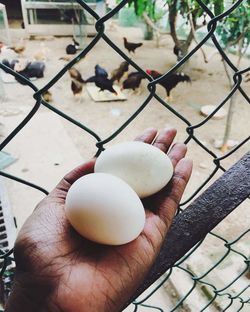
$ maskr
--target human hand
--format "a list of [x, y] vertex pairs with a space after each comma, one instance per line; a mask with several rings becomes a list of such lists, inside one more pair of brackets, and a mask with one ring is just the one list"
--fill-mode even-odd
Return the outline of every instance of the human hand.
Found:
[[[127, 244], [118, 246], [109, 246], [97, 244], [82, 237], [71, 226], [65, 216], [64, 205], [67, 192], [74, 181], [86, 174], [93, 172], [95, 160], [89, 161], [67, 174], [52, 192], [40, 202], [32, 214], [27, 220], [18, 235], [14, 249], [14, 254], [16, 262], [16, 272], [14, 288], [7, 303], [6, 312], [46, 312], [84, 312], [115, 312], [120, 311], [142, 282], [157, 257], [164, 239], [170, 226], [182, 195], [192, 171], [192, 162], [184, 158], [187, 147], [183, 144], [175, 144], [168, 153], [175, 169], [173, 177], [169, 184], [158, 193], [143, 200], [146, 213], [146, 222], [143, 232], [133, 241]], [[156, 129], [147, 129], [137, 140], [152, 144], [167, 153], [177, 131], [173, 129], [161, 131], [158, 136]]]

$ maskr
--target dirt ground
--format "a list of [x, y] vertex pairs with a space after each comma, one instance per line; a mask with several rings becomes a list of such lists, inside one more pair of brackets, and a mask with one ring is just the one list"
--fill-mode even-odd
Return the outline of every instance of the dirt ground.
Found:
[[[97, 102], [93, 101], [84, 87], [81, 100], [75, 100], [70, 88], [70, 78], [67, 72], [57, 83], [50, 88], [53, 98], [51, 105], [96, 133], [102, 139], [106, 139], [116, 131], [142, 104], [149, 94], [146, 79], [142, 83], [142, 91], [140, 95], [125, 91], [127, 101]], [[184, 72], [191, 77], [191, 84], [181, 82], [171, 93], [173, 99], [169, 106], [180, 114], [193, 125], [199, 124], [205, 118], [199, 113], [202, 105], [219, 105], [229, 92], [228, 83], [219, 54], [215, 54], [207, 64], [203, 62], [202, 54], [198, 51], [191, 59]], [[170, 36], [161, 37], [160, 48], [156, 47], [155, 41], [143, 41], [142, 29], [138, 28], [124, 28], [116, 26], [107, 30], [109, 38], [120, 48], [127, 53], [123, 46], [122, 36], [126, 36], [132, 42], [143, 42], [143, 46], [136, 51], [131, 57], [142, 69], [154, 69], [163, 73], [168, 71], [176, 62], [176, 58], [173, 52], [173, 43]], [[175, 142], [183, 142], [187, 137], [186, 129], [187, 124], [153, 98], [143, 111], [118, 135], [106, 145], [127, 140], [131, 140], [148, 127], [155, 127], [159, 129], [172, 126], [179, 130]], [[6, 129], [14, 128], [35, 104], [32, 90], [17, 83], [4, 84], [6, 98], [1, 104], [0, 112], [3, 136], [8, 135]], [[42, 45], [48, 48], [46, 64], [45, 77], [33, 82], [39, 89], [53, 78], [67, 63], [59, 58], [65, 55], [65, 46], [71, 42], [70, 38], [53, 38], [49, 40], [27, 40], [26, 47], [23, 57], [31, 59], [35, 51], [42, 49]], [[123, 59], [101, 39], [84, 59], [75, 66], [81, 73], [84, 79], [94, 74], [94, 66], [98, 64], [106, 68], [109, 73], [120, 64]], [[194, 161], [194, 168], [191, 180], [183, 197], [184, 201], [189, 198], [214, 170], [213, 157], [201, 148], [195, 141], [191, 140], [188, 145], [188, 157]], [[249, 206], [249, 201], [243, 204], [216, 228], [216, 232], [229, 240], [233, 240], [250, 227], [250, 218], [246, 211]], [[85, 160], [93, 156], [96, 152], [95, 139], [83, 130], [61, 117], [61, 122], [74, 147], [79, 153], [81, 158]], [[238, 92], [234, 111], [232, 128], [230, 139], [240, 142], [249, 136], [250, 130], [250, 112], [249, 105]], [[218, 120], [210, 120], [195, 130], [195, 135], [208, 149], [219, 157], [223, 155], [220, 150], [214, 148], [214, 140], [223, 138], [226, 118]], [[249, 141], [237, 151], [222, 161], [222, 165], [227, 169], [232, 165], [249, 150]], [[213, 237], [208, 237], [204, 245], [204, 249], [209, 249], [212, 259], [214, 254], [211, 245], [221, 247], [221, 241]], [[45, 142], [53, 131], [53, 126], [47, 128], [45, 123], [43, 130]], [[242, 248], [249, 251], [249, 238], [246, 234], [242, 239]], [[164, 99], [166, 95], [164, 90], [160, 85], [157, 89], [157, 94]], [[32, 154], [33, 145], [26, 145], [26, 155]], [[39, 173], [44, 177], [51, 169], [44, 164], [44, 171]], [[249, 60], [243, 59], [240, 68], [246, 68], [249, 64]], [[249, 82], [243, 82], [242, 86], [244, 90], [249, 92]], [[51, 188], [50, 182], [46, 183], [46, 179], [42, 178], [44, 188]], [[221, 175], [221, 170], [209, 181], [208, 185]], [[214, 50], [210, 47], [205, 47], [205, 51], [209, 56]], [[37, 134], [33, 132], [27, 140], [35, 140]], [[19, 171], [21, 177], [25, 178], [25, 171], [21, 167]], [[48, 111], [46, 107], [41, 107], [37, 114]], [[84, 43], [88, 44], [94, 38], [86, 38]], [[40, 153], [45, 155], [50, 151], [41, 149]], [[231, 60], [235, 62], [235, 56], [230, 55]], [[9, 182], [9, 187], [14, 187], [13, 182]], [[228, 110], [228, 102], [223, 108]], [[37, 177], [33, 177], [33, 181], [38, 181]], [[130, 66], [130, 72], [135, 70]], [[62, 153], [69, 152], [62, 149]], [[11, 172], [11, 165], [7, 170]]]

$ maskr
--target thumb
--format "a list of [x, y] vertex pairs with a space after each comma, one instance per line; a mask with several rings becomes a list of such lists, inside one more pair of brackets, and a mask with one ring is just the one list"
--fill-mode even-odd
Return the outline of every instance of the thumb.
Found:
[[60, 195], [64, 194], [64, 198], [71, 185], [77, 180], [83, 176], [94, 172], [94, 167], [96, 159], [91, 159], [91, 160], [77, 167], [65, 175], [55, 188], [49, 195], [50, 196], [57, 196], [61, 197]]

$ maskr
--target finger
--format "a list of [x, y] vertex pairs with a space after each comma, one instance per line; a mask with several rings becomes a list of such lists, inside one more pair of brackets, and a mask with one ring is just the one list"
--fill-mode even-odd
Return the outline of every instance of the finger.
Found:
[[93, 159], [77, 167], [64, 176], [64, 177], [59, 183], [56, 188], [58, 191], [58, 189], [62, 190], [67, 191], [72, 184], [81, 177], [87, 174], [95, 172], [94, 171], [95, 159]]
[[176, 164], [186, 155], [187, 150], [187, 146], [185, 144], [181, 143], [176, 143], [171, 149], [168, 154], [169, 157], [172, 163], [174, 168], [175, 168]]
[[165, 153], [167, 152], [175, 137], [177, 132], [177, 130], [173, 128], [169, 128], [161, 131], [160, 132], [157, 137], [156, 137], [154, 142], [153, 145], [161, 150]]
[[149, 128], [147, 129], [140, 135], [135, 138], [135, 141], [141, 141], [145, 143], [151, 144], [155, 138], [157, 134], [157, 129], [153, 128]]
[[191, 175], [193, 162], [189, 159], [183, 158], [177, 163], [173, 177], [169, 186], [168, 187], [169, 191], [167, 192], [162, 191], [159, 195], [160, 204], [160, 208], [158, 213], [161, 219], [164, 221], [168, 228], [170, 225], [177, 209], [187, 184], [189, 180]]

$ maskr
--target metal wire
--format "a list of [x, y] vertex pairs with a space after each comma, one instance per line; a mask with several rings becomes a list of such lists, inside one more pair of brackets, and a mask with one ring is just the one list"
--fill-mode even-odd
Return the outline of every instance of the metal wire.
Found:
[[[226, 171], [221, 162], [232, 155], [250, 140], [250, 136], [242, 139], [237, 146], [222, 156], [218, 156], [203, 143], [196, 134], [197, 130], [207, 124], [211, 119], [231, 98], [238, 90], [248, 105], [250, 100], [246, 93], [241, 87], [242, 75], [250, 71], [250, 67], [239, 70], [232, 62], [216, 38], [215, 34], [217, 23], [234, 11], [244, 0], [235, 1], [229, 8], [217, 17], [202, 0], [196, 1], [210, 19], [207, 25], [207, 34], [194, 48], [167, 72], [155, 80], [149, 75], [135, 62], [124, 53], [108, 36], [105, 32], [105, 23], [121, 10], [130, 0], [124, 0], [102, 18], [82, 0], [75, 1], [95, 19], [96, 35], [86, 47], [54, 76], [46, 85], [39, 89], [29, 80], [0, 62], [0, 68], [18, 79], [22, 84], [27, 86], [34, 91], [33, 97], [37, 101], [27, 115], [19, 124], [3, 141], [0, 145], [0, 150], [4, 149], [13, 139], [30, 121], [34, 117], [41, 107], [45, 107], [87, 133], [96, 140], [96, 157], [105, 149], [106, 144], [115, 138], [146, 108], [153, 97], [168, 111], [182, 121], [186, 128], [187, 137], [184, 144], [197, 143], [201, 149], [211, 157], [215, 167], [209, 175], [199, 187], [193, 190], [192, 195], [180, 204], [180, 214], [183, 207], [192, 201], [197, 194], [201, 193], [218, 171]], [[89, 53], [100, 40], [104, 40], [110, 47], [148, 80], [147, 86], [149, 93], [145, 100], [139, 107], [119, 128], [114, 130], [112, 134], [105, 138], [101, 138], [95, 131], [51, 105], [43, 99], [42, 94], [47, 91], [73, 66]], [[250, 232], [249, 228], [230, 241], [213, 232], [208, 233], [207, 237], [223, 242], [225, 250], [216, 262], [209, 267], [202, 273], [195, 273], [186, 263], [201, 247], [205, 240], [200, 242], [193, 248], [168, 271], [150, 293], [134, 301], [134, 311], [140, 311], [140, 307], [161, 311], [178, 311], [179, 308], [183, 308], [188, 299], [196, 289], [202, 290], [206, 289], [207, 295], [206, 305], [200, 306], [199, 311], [208, 311], [211, 306], [218, 307], [218, 302], [223, 302], [219, 309], [226, 312], [237, 301], [239, 305], [237, 312], [250, 307], [250, 297], [248, 291], [250, 287], [250, 283], [234, 293], [229, 288], [242, 278], [250, 269], [250, 261], [249, 256], [237, 250], [237, 244]], [[157, 85], [187, 62], [210, 38], [223, 59], [234, 73], [233, 78], [234, 84], [231, 90], [209, 115], [200, 122], [193, 124], [172, 106], [160, 97], [156, 92]], [[191, 287], [167, 310], [157, 305], [153, 305], [149, 303], [150, 298], [171, 279], [173, 272], [178, 269], [189, 278]], [[239, 274], [223, 287], [216, 286], [216, 281], [212, 283], [205, 279], [216, 270], [232, 255], [238, 255], [244, 264]], [[0, 175], [4, 177], [26, 185], [42, 192], [48, 194], [44, 188], [24, 179], [0, 171]], [[9, 262], [14, 260], [10, 257], [12, 250], [5, 252], [1, 251], [0, 259], [3, 259], [0, 276], [4, 274]]]

